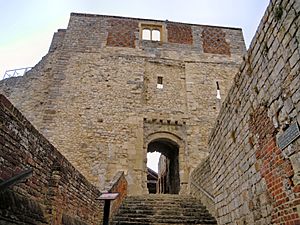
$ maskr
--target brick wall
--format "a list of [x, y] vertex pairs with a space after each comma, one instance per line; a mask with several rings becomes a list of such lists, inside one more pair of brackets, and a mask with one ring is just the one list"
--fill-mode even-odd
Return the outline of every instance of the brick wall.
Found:
[[209, 27], [205, 27], [202, 32], [203, 44], [203, 49], [205, 53], [221, 54], [230, 55], [230, 47], [226, 40], [226, 35], [224, 31], [222, 29], [218, 28]]
[[138, 22], [136, 21], [117, 19], [109, 19], [108, 22], [110, 27], [108, 30], [107, 44], [108, 46], [119, 47], [128, 47], [135, 48], [135, 32], [138, 32]]
[[193, 44], [192, 27], [189, 25], [174, 23], [167, 23], [168, 37], [168, 42], [182, 44], [187, 44], [191, 45]]
[[299, 24], [300, 3], [296, 0], [275, 0], [269, 5], [238, 74], [237, 75], [226, 99], [223, 104], [209, 142], [211, 171], [216, 205], [218, 224], [300, 224], [300, 188], [299, 175], [300, 141], [299, 137], [282, 150], [278, 146], [278, 137], [285, 133], [288, 128], [296, 123], [300, 124], [300, 53]]
[[102, 218], [102, 210], [103, 204], [95, 199], [100, 195], [100, 192], [93, 186], [62, 156], [22, 115], [3, 95], [0, 95], [0, 140], [1, 144], [0, 159], [0, 179], [5, 180], [29, 168], [33, 168], [33, 175], [24, 182], [4, 190], [0, 192], [0, 224], [11, 224], [19, 223], [34, 224], [64, 224], [69, 225], [78, 224], [82, 225], [87, 224], [99, 224]]
[[[254, 111], [250, 118], [250, 130], [257, 138], [257, 148], [255, 152], [256, 162], [255, 166], [260, 175], [265, 182], [266, 188], [266, 201], [272, 204], [271, 220], [273, 224], [278, 224], [292, 222], [300, 222], [299, 211], [297, 214], [297, 208], [300, 204], [300, 185], [293, 182], [293, 178], [296, 172], [294, 170], [290, 159], [284, 157], [283, 152], [278, 148], [275, 137], [277, 132], [272, 122], [268, 116], [268, 110], [264, 107], [260, 107]], [[255, 205], [255, 201], [249, 201], [250, 210], [259, 210], [259, 206]]]
[[106, 188], [107, 191], [111, 193], [119, 193], [119, 196], [112, 202], [110, 210], [110, 217], [114, 215], [117, 211], [121, 205], [123, 201], [127, 196], [127, 186], [128, 184], [123, 171], [118, 171], [115, 176]]

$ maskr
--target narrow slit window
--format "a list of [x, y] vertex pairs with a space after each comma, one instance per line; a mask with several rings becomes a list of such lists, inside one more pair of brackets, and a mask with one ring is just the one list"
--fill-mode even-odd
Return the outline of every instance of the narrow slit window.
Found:
[[220, 91], [219, 82], [218, 81], [216, 82], [217, 88], [217, 93], [216, 97], [217, 99], [221, 99], [221, 95]]
[[151, 30], [149, 29], [143, 29], [142, 32], [142, 39], [145, 40], [151, 40]]
[[162, 89], [163, 87], [163, 77], [159, 76], [157, 78], [157, 87], [158, 89]]

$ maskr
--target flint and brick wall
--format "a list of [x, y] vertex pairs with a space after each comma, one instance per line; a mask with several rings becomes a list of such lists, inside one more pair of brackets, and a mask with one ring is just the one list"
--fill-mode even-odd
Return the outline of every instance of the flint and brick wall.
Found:
[[1, 146], [0, 155], [0, 180], [6, 180], [29, 168], [33, 168], [33, 175], [24, 182], [15, 185], [0, 192], [0, 224], [57, 224], [74, 225], [99, 224], [102, 219], [102, 213], [103, 203], [96, 199], [100, 194], [97, 188], [92, 185], [61, 155], [25, 118], [3, 95], [0, 95], [0, 142]]
[[223, 104], [209, 142], [210, 162], [216, 207], [218, 224], [300, 224], [300, 141], [299, 137], [284, 149], [279, 149], [277, 138], [284, 133], [289, 126], [296, 123], [300, 124], [300, 30], [300, 2], [296, 0], [277, 0], [271, 2], [263, 18], [245, 59]]
[[[181, 145], [179, 155], [179, 170], [182, 193], [186, 193], [187, 183], [191, 172], [208, 154], [207, 144], [209, 132], [213, 125], [219, 109], [219, 103], [216, 99], [216, 81], [220, 83], [222, 98], [224, 98], [231, 84], [233, 76], [237, 71], [245, 50], [241, 29], [214, 27], [223, 33], [230, 49], [230, 55], [223, 52], [207, 53], [203, 52], [203, 39], [201, 35], [206, 26], [173, 22], [72, 13], [66, 30], [60, 30], [54, 37], [49, 53], [41, 61], [38, 68], [34, 68], [23, 77], [8, 79], [0, 82], [0, 90], [65, 157], [90, 181], [101, 188], [112, 179], [116, 172], [121, 170], [125, 172], [130, 194], [147, 193], [147, 169], [146, 164], [147, 142], [151, 134], [169, 134], [182, 143], [175, 143]], [[163, 40], [159, 42], [140, 40], [141, 36], [140, 30], [141, 26], [153, 23], [157, 26], [162, 26]], [[157, 89], [158, 76], [163, 77], [163, 89]]]

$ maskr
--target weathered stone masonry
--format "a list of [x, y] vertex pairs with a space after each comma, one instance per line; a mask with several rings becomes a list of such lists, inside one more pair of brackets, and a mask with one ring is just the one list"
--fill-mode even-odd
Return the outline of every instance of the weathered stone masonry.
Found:
[[277, 138], [285, 132], [291, 125], [296, 123], [300, 124], [300, 78], [299, 74], [300, 68], [300, 2], [296, 0], [277, 0], [270, 3], [260, 25], [246, 57], [223, 104], [214, 129], [210, 137], [209, 145], [211, 174], [214, 191], [216, 214], [219, 224], [300, 224], [300, 184], [299, 180], [300, 138], [297, 139], [287, 147], [283, 149], [279, 149]]
[[[222, 93], [227, 93], [231, 76], [237, 69], [244, 47], [240, 30], [170, 22], [80, 14], [72, 14], [68, 28], [55, 33], [49, 52], [37, 66], [23, 77], [7, 79], [0, 83], [1, 91], [6, 94], [39, 129], [48, 138], [62, 151], [65, 156], [97, 186], [103, 186], [119, 170], [125, 170], [131, 194], [146, 193], [146, 152], [155, 150], [156, 146], [163, 146], [168, 155], [172, 155], [178, 175], [175, 180], [180, 182], [180, 186], [170, 186], [183, 192], [190, 185], [190, 193], [201, 198], [218, 220], [218, 224], [279, 224], [300, 225], [300, 138], [295, 140], [285, 148], [278, 148], [278, 138], [294, 125], [300, 125], [300, 18], [300, 2], [296, 0], [273, 0], [269, 5], [256, 34], [223, 104], [207, 145], [208, 137], [220, 103], [216, 98], [216, 82], [220, 82]], [[4, 97], [0, 94], [1, 144], [0, 178], [5, 179], [30, 166], [34, 168], [34, 175], [24, 184], [20, 184], [0, 194], [0, 222], [21, 222], [47, 224], [93, 224], [98, 221], [101, 209], [95, 198], [100, 192], [86, 180]], [[160, 28], [162, 41], [157, 42], [141, 40], [141, 29], [150, 25]], [[122, 177], [111, 183], [109, 190], [121, 192], [123, 199], [126, 195], [126, 180]], [[163, 78], [163, 89], [156, 88], [158, 77]], [[122, 199], [118, 199], [112, 208], [116, 210]], [[23, 205], [14, 206], [14, 201]]]
[[193, 171], [191, 175], [189, 183], [190, 187], [190, 192], [188, 193], [196, 197], [201, 200], [202, 203], [206, 206], [210, 213], [214, 216], [216, 216], [216, 211], [215, 207], [213, 187], [211, 170], [210, 165], [209, 157], [208, 157], [196, 167]]
[[[245, 51], [241, 29], [216, 27], [173, 22], [72, 13], [67, 30], [62, 29], [55, 33], [49, 52], [40, 63], [23, 77], [7, 79], [0, 83], [0, 89], [10, 100], [62, 154], [94, 184], [102, 188], [105, 182], [111, 180], [117, 171], [124, 170], [129, 187], [129, 194], [147, 193], [147, 180], [146, 155], [151, 142], [165, 142], [178, 147], [178, 178], [180, 187], [175, 187], [182, 192], [187, 190], [190, 173], [208, 153], [207, 147], [208, 135], [219, 109], [219, 102], [216, 98], [216, 81], [220, 84], [222, 97], [225, 96]], [[143, 27], [152, 26], [161, 31], [161, 42], [141, 40]], [[158, 76], [163, 82], [163, 89], [157, 89]], [[213, 34], [207, 42], [207, 31]]]

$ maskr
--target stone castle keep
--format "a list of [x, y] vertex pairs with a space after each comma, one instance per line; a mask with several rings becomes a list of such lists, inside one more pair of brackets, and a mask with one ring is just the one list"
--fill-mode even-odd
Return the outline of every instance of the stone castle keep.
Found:
[[[14, 77], [0, 81], [0, 224], [54, 224], [77, 225], [98, 224], [102, 221], [103, 203], [96, 200], [101, 191], [119, 192], [120, 196], [111, 207], [111, 212], [120, 221], [112, 224], [164, 224], [151, 221], [157, 216], [152, 202], [168, 206], [183, 200], [198, 205], [188, 197], [193, 196], [204, 205], [216, 219], [218, 224], [250, 225], [287, 224], [300, 225], [300, 75], [300, 2], [296, 0], [275, 0], [270, 2], [250, 47], [246, 50], [241, 29], [143, 19], [72, 13], [67, 29], [59, 29], [54, 35], [48, 52], [36, 66], [22, 77]], [[162, 167], [158, 177], [160, 192], [171, 194], [168, 198], [155, 195], [154, 200], [148, 195], [147, 180], [147, 153], [155, 151], [162, 153], [166, 160], [161, 162]], [[147, 214], [151, 210], [152, 219], [140, 221], [132, 215], [123, 216], [126, 200], [128, 205], [147, 206]], [[32, 178], [3, 190], [1, 182], [27, 169], [33, 168]], [[172, 224], [217, 224], [213, 219], [194, 220]], [[123, 222], [125, 217], [133, 223]]]
[[237, 29], [187, 24], [172, 22], [72, 13], [67, 30], [59, 30], [54, 35], [49, 52], [36, 67], [25, 76], [4, 81], [2, 87], [4, 93], [63, 155], [94, 184], [102, 188], [103, 183], [112, 179], [116, 171], [125, 171], [130, 193], [147, 193], [147, 152], [159, 151], [168, 158], [168, 167], [166, 177], [167, 185], [166, 189], [171, 193], [186, 192], [190, 173], [208, 154], [207, 143], [209, 134], [218, 113], [220, 104], [217, 94], [217, 82], [224, 99], [232, 82], [233, 76], [238, 70], [245, 48], [241, 30]]

